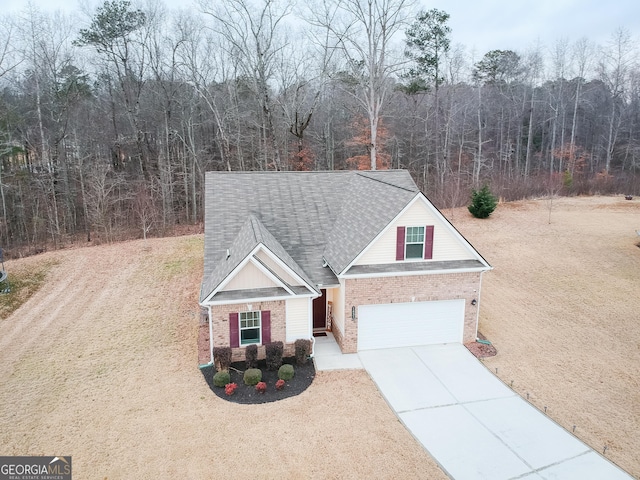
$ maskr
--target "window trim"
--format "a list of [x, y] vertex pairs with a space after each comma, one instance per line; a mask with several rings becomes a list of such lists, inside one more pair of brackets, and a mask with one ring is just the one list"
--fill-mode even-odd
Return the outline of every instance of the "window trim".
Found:
[[[425, 249], [426, 237], [426, 227], [422, 225], [416, 226], [405, 226], [404, 251], [404, 261], [411, 261], [424, 260]], [[422, 242], [409, 242], [408, 239], [410, 229], [416, 229], [414, 228], [422, 229]], [[409, 257], [408, 254], [407, 247], [410, 245], [421, 245], [421, 251], [419, 256], [415, 256]]]
[[[262, 311], [258, 310], [254, 310], [250, 311], [244, 312], [239, 312], [238, 317], [238, 337], [239, 347], [245, 347], [251, 345], [258, 345], [258, 346], [262, 344], [262, 327], [263, 329], [262, 320]], [[243, 331], [257, 329], [258, 329], [258, 342], [253, 342], [243, 343], [242, 334]], [[243, 316], [245, 316], [244, 321], [249, 320], [246, 318], [247, 314], [257, 314], [257, 319], [259, 323], [258, 327], [253, 326], [249, 327], [242, 327]], [[255, 321], [255, 316], [250, 319]]]

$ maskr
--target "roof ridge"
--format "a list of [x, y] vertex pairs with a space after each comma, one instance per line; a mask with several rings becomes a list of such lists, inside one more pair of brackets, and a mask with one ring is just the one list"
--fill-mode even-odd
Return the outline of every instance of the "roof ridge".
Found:
[[410, 189], [391, 183], [382, 180], [377, 178], [370, 177], [364, 174], [364, 172], [360, 171], [356, 171], [356, 175], [367, 179], [400, 189], [410, 192], [417, 193], [419, 190]]
[[258, 236], [256, 231], [257, 229], [255, 223], [255, 217], [252, 215], [250, 215], [249, 218], [250, 225], [253, 233], [254, 238], [258, 243], [259, 241]]
[[[226, 171], [207, 171], [206, 174], [225, 175], [248, 174], [248, 175], [263, 174], [294, 174], [298, 175], [309, 174], [342, 174], [352, 172], [352, 170], [304, 170], [302, 171], [296, 170], [241, 170], [229, 171], [225, 170]], [[397, 169], [390, 169], [386, 171], [400, 171]]]
[[262, 234], [260, 231], [260, 222], [258, 218], [252, 213], [248, 214], [248, 218], [253, 234], [255, 241], [259, 243], [264, 243], [263, 241]]

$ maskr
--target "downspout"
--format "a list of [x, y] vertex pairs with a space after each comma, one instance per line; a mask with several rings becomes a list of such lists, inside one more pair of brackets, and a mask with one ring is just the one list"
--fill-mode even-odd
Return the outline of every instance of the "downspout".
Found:
[[310, 321], [309, 322], [309, 333], [311, 341], [311, 351], [309, 356], [311, 360], [312, 359], [313, 359], [315, 355], [315, 342], [316, 342], [315, 338], [313, 334], [313, 298], [309, 298], [309, 308], [308, 308]]
[[314, 336], [312, 334], [311, 339], [311, 349], [310, 358], [313, 359], [315, 355], [315, 345], [316, 341]]
[[205, 364], [199, 365], [199, 368], [202, 369], [214, 365], [213, 344], [213, 337], [212, 320], [211, 315], [212, 317], [211, 307], [209, 304], [207, 307], [208, 317], [209, 331], [210, 353], [210, 362]]
[[212, 318], [211, 305], [208, 305], [208, 314], [209, 332], [210, 338], [209, 336], [210, 344], [210, 365], [214, 365], [213, 344], [213, 335], [212, 322]]
[[481, 302], [482, 277], [484, 273], [484, 271], [480, 271], [480, 276], [479, 289], [477, 293], [477, 298], [476, 319], [476, 328], [475, 326], [476, 331], [475, 336], [477, 342], [478, 339], [478, 334], [479, 318], [479, 314]]

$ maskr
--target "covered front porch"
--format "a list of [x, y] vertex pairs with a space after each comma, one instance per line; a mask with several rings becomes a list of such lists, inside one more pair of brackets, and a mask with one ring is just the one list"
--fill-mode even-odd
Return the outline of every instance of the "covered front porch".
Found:
[[[317, 284], [317, 289], [321, 292], [321, 296], [315, 298], [312, 302], [312, 310], [311, 314], [312, 328], [313, 335], [321, 334], [324, 332], [331, 332], [335, 341], [341, 349], [345, 348], [343, 341], [345, 337], [345, 315], [349, 315], [345, 310], [345, 286], [344, 281], [336, 279], [336, 283], [329, 285]], [[352, 349], [352, 353], [356, 351]]]

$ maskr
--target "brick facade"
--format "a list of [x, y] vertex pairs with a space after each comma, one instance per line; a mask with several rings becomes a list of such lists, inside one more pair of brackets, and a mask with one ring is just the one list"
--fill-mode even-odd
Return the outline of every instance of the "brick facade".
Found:
[[[465, 313], [463, 335], [463, 342], [475, 340], [477, 332], [477, 319], [479, 304], [480, 273], [453, 273], [445, 274], [349, 279], [345, 280], [344, 331], [333, 328], [333, 334], [343, 353], [357, 353], [358, 319], [351, 319], [351, 308], [362, 305], [417, 302], [458, 299], [465, 299]], [[285, 301], [265, 301], [251, 303], [251, 310], [271, 311], [271, 340], [284, 342], [284, 356], [295, 356], [295, 343], [286, 344], [286, 314]], [[211, 311], [214, 347], [230, 346], [229, 314], [250, 311], [246, 303], [212, 306]], [[232, 361], [242, 361], [245, 357], [245, 347], [232, 349]], [[258, 351], [259, 358], [265, 358], [265, 346], [259, 346]], [[470, 303], [473, 299], [477, 300], [476, 306]]]
[[[213, 333], [213, 347], [229, 347], [230, 341], [229, 314], [250, 311], [271, 311], [271, 342], [282, 341], [284, 345], [284, 357], [295, 355], [295, 344], [286, 344], [286, 314], [285, 301], [263, 301], [261, 302], [252, 302], [250, 310], [246, 303], [211, 306], [211, 317]], [[232, 361], [243, 361], [245, 358], [245, 347], [232, 348]], [[265, 359], [265, 346], [258, 346], [258, 359]]]
[[[425, 275], [349, 279], [345, 281], [344, 332], [333, 332], [344, 354], [357, 352], [357, 339], [358, 321], [351, 318], [351, 307], [361, 305], [399, 303], [460, 299], [465, 299], [465, 314], [463, 334], [463, 342], [475, 340], [477, 332], [477, 317], [480, 299], [479, 294], [481, 273], [460, 273]], [[477, 300], [476, 306], [470, 303], [473, 299]]]

